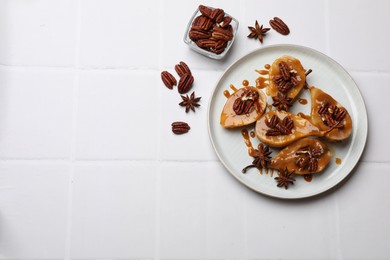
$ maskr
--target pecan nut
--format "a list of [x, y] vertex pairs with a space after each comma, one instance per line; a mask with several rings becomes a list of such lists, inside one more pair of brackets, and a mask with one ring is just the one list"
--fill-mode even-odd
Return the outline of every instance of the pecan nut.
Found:
[[178, 84], [177, 83], [176, 79], [175, 78], [172, 74], [167, 71], [163, 71], [161, 74], [161, 78], [163, 82], [167, 88], [172, 89], [174, 85]]
[[210, 18], [217, 23], [218, 23], [222, 22], [223, 18], [224, 18], [225, 14], [224, 10], [217, 8], [213, 10], [212, 11], [210, 15]]
[[212, 9], [208, 7], [203, 5], [199, 5], [199, 7], [198, 8], [201, 13], [205, 16], [210, 18], [211, 17]]
[[228, 41], [232, 40], [233, 36], [233, 35], [229, 30], [218, 27], [215, 27], [212, 32], [212, 36], [214, 39]]
[[197, 41], [196, 42], [197, 46], [199, 46], [201, 48], [205, 49], [210, 48], [215, 46], [217, 42], [213, 39], [201, 39]]
[[207, 31], [203, 30], [198, 30], [194, 29], [189, 32], [189, 38], [194, 41], [196, 41], [202, 39], [207, 39], [211, 37], [211, 33]]
[[177, 121], [178, 122], [174, 122], [171, 124], [172, 128], [172, 132], [175, 134], [182, 134], [186, 133], [190, 130], [190, 126], [185, 122]]
[[191, 88], [193, 84], [194, 80], [194, 78], [191, 74], [187, 73], [185, 73], [180, 79], [178, 85], [178, 92], [181, 94], [187, 93]]
[[274, 17], [274, 19], [271, 19], [269, 22], [270, 26], [276, 31], [283, 35], [288, 35], [290, 32], [289, 28], [284, 22], [284, 21], [277, 17]]
[[228, 24], [229, 26], [232, 20], [233, 19], [229, 16], [225, 16], [223, 20], [219, 23], [217, 25], [222, 28], [224, 28], [228, 27]]
[[186, 63], [182, 61], [180, 61], [178, 65], [177, 63], [175, 66], [175, 70], [179, 76], [180, 77], [181, 77], [185, 74], [190, 74], [190, 75], [192, 74], [191, 71]]

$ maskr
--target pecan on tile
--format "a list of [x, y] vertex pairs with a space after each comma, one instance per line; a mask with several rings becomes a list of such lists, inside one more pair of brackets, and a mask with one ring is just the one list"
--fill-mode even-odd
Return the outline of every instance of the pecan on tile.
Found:
[[181, 94], [183, 94], [187, 92], [191, 89], [192, 86], [194, 81], [194, 77], [191, 74], [187, 73], [180, 78], [178, 85], [178, 92]]
[[190, 127], [187, 122], [176, 121], [178, 122], [174, 122], [171, 124], [172, 128], [172, 132], [175, 134], [183, 134], [187, 133], [190, 129]]
[[163, 71], [161, 74], [161, 78], [166, 87], [170, 89], [173, 89], [173, 86], [177, 84], [177, 82], [175, 78], [172, 74], [167, 71]]
[[192, 74], [191, 71], [186, 63], [182, 61], [180, 61], [178, 65], [177, 63], [175, 66], [175, 70], [179, 76], [180, 77], [181, 77], [185, 74], [190, 74], [190, 75]]
[[288, 35], [290, 32], [289, 27], [285, 24], [283, 20], [277, 17], [275, 17], [269, 21], [270, 26], [276, 31], [283, 35]]

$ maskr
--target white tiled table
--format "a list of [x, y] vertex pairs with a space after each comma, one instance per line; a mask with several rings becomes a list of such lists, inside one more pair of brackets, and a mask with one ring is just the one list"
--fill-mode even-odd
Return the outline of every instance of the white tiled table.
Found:
[[[283, 1], [188, 1], [72, 0], [0, 0], [0, 259], [317, 259], [390, 259], [390, 152], [388, 101], [390, 94], [390, 37], [388, 32], [390, 1], [309, 0]], [[257, 48], [279, 43], [301, 44], [316, 49], [332, 57], [346, 68], [358, 84], [366, 103], [369, 119], [369, 134], [365, 152], [349, 180], [339, 188], [325, 196], [299, 201], [285, 201], [268, 198], [251, 191], [235, 180], [221, 165], [210, 144], [206, 124], [208, 100], [215, 82], [229, 65], [243, 55]], [[223, 8], [239, 20], [240, 25], [236, 40], [229, 56], [221, 61], [210, 60], [190, 50], [181, 40], [189, 17], [200, 3]], [[159, 74], [163, 70], [173, 71], [173, 66], [181, 60], [188, 62], [196, 79], [194, 90], [202, 97], [201, 108], [195, 113], [186, 114], [177, 105], [179, 96], [162, 85]], [[248, 27], [257, 19], [264, 24], [274, 16], [281, 16], [292, 29], [288, 37], [272, 33], [267, 34], [263, 44], [246, 38]], [[175, 136], [170, 132], [170, 123], [177, 120], [188, 121], [193, 127], [187, 135]]]

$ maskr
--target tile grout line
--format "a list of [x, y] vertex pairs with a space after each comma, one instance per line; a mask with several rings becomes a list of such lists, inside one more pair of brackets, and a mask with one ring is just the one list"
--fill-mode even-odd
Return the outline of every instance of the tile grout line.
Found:
[[77, 126], [79, 95], [79, 76], [80, 54], [81, 26], [81, 0], [77, 0], [76, 3], [77, 13], [77, 17], [75, 39], [74, 69], [73, 95], [72, 118], [71, 138], [70, 151], [70, 178], [69, 187], [68, 208], [66, 237], [65, 248], [65, 259], [67, 260], [71, 259], [71, 243], [72, 227], [73, 193], [73, 187], [75, 168], [75, 151], [77, 136]]

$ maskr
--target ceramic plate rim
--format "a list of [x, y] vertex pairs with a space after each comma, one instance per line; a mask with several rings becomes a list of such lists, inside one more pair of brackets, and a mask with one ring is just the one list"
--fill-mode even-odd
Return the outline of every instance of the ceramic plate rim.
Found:
[[[217, 81], [212, 90], [208, 105], [207, 114], [207, 124], [209, 137], [214, 150], [219, 160], [230, 174], [237, 180], [247, 187], [261, 194], [271, 197], [282, 199], [301, 199], [319, 195], [335, 187], [349, 176], [358, 163], [365, 148], [367, 140], [368, 130], [368, 124], [367, 111], [365, 103], [359, 87], [345, 68], [332, 58], [321, 52], [312, 48], [300, 45], [290, 44], [277, 44], [267, 46], [251, 51], [239, 58], [229, 66], [224, 71]], [[338, 66], [345, 74], [344, 76], [348, 77], [353, 83], [359, 96], [361, 105], [360, 110], [365, 113], [359, 116], [363, 117], [359, 121], [363, 125], [359, 125], [360, 135], [363, 143], [358, 151], [354, 151], [357, 155], [351, 165], [348, 167], [347, 172], [338, 178], [335, 178], [331, 185], [325, 186], [321, 189], [319, 189], [303, 196], [282, 196], [260, 190], [250, 183], [241, 179], [229, 168], [216, 146], [215, 140], [213, 138], [211, 116], [211, 110], [216, 98], [216, 93], [222, 80], [228, 73], [247, 59], [259, 52], [261, 53], [271, 51], [276, 48], [281, 48], [303, 50], [318, 56], [324, 58]]]

